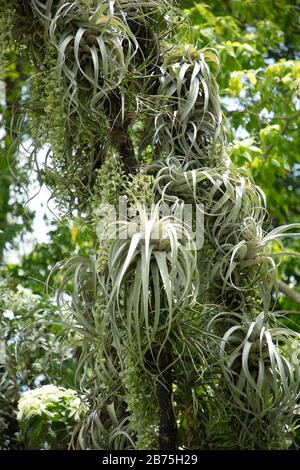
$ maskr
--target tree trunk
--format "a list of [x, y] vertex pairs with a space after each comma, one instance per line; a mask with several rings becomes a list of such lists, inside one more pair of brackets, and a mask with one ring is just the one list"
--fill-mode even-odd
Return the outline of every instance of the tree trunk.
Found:
[[176, 420], [173, 408], [172, 399], [172, 380], [173, 382], [172, 373], [172, 356], [169, 348], [167, 345], [160, 354], [158, 361], [159, 374], [157, 388], [157, 396], [159, 407], [160, 418], [159, 435], [160, 450], [176, 450]]

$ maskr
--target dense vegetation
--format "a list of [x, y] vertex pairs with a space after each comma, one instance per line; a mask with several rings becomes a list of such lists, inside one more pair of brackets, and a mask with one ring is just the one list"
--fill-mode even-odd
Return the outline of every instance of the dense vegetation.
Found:
[[[2, 137], [0, 149], [0, 255], [1, 259], [0, 326], [0, 448], [67, 448], [69, 444], [77, 449], [171, 449], [177, 447], [189, 449], [284, 449], [297, 446], [299, 393], [299, 251], [299, 125], [300, 113], [299, 7], [288, 0], [183, 2], [177, 6], [165, 0], [131, 1], [74, 0], [69, 2], [57, 0], [0, 2], [0, 73], [7, 90], [1, 103]], [[5, 252], [15, 247], [31, 228], [34, 215], [23, 207], [33, 170], [41, 184], [46, 184], [62, 212], [60, 222], [51, 230], [49, 243], [37, 246], [18, 263], [5, 263]], [[110, 225], [113, 216], [122, 217], [120, 200], [127, 204], [129, 218], [124, 222]], [[193, 218], [188, 224], [179, 216], [191, 207]]]

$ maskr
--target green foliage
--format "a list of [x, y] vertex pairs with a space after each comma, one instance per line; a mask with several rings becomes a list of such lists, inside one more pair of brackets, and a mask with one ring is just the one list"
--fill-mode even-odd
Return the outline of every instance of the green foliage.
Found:
[[[299, 61], [296, 53], [299, 42], [296, 23], [299, 16], [299, 7], [293, 2], [280, 0], [267, 2], [229, 2], [226, 9], [220, 2], [199, 3], [189, 11], [193, 26], [191, 32], [200, 48], [209, 44], [220, 52], [222, 67], [222, 73], [219, 78], [221, 96], [235, 96], [234, 102], [224, 101], [225, 109], [231, 129], [235, 132], [244, 128], [253, 141], [248, 143], [249, 151], [247, 157], [243, 154], [234, 154], [234, 161], [240, 166], [246, 166], [252, 173], [257, 183], [265, 189], [269, 203], [270, 212], [276, 219], [276, 223], [287, 223], [287, 214], [293, 212], [298, 219], [297, 204], [293, 199], [298, 192], [297, 179], [292, 177], [299, 162], [299, 154], [293, 150], [298, 147], [298, 134], [296, 130], [299, 125]], [[261, 130], [265, 128], [273, 129], [273, 136], [266, 141], [266, 133]], [[251, 147], [254, 141], [261, 152], [252, 151]]]
[[2, 261], [5, 248], [16, 246], [16, 236], [21, 237], [31, 229], [33, 214], [28, 210], [24, 204], [26, 199], [23, 189], [27, 187], [28, 181], [28, 172], [30, 169], [30, 164], [21, 164], [17, 159], [18, 144], [20, 139], [20, 135], [26, 132], [26, 125], [20, 121], [22, 102], [22, 87], [24, 87], [27, 75], [27, 67], [23, 60], [17, 60], [13, 51], [8, 60], [0, 61], [0, 112], [2, 117], [0, 127], [1, 134], [0, 143], [0, 261]]
[[[0, 367], [1, 371], [0, 390], [0, 410], [0, 447], [4, 449], [9, 448], [24, 448], [28, 443], [20, 432], [16, 414], [18, 401], [22, 392], [29, 388], [34, 388], [41, 384], [58, 380], [61, 385], [74, 386], [74, 375], [76, 364], [74, 360], [74, 352], [77, 346], [72, 334], [66, 339], [64, 323], [68, 322], [66, 313], [64, 322], [56, 307], [37, 294], [33, 294], [31, 290], [20, 285], [15, 288], [2, 283], [0, 294], [0, 335], [1, 355]], [[63, 445], [67, 446], [67, 442]]]
[[[28, 288], [32, 289], [34, 293], [39, 294], [43, 297], [45, 296], [47, 280], [55, 264], [62, 260], [67, 258], [72, 254], [85, 254], [89, 253], [94, 242], [94, 236], [89, 225], [80, 219], [74, 220], [67, 222], [57, 223], [55, 227], [49, 231], [49, 242], [37, 244], [32, 251], [22, 257], [19, 263], [7, 263], [1, 270], [1, 277], [7, 280], [14, 288], [18, 284]], [[53, 286], [51, 278], [48, 283], [49, 293]]]
[[153, 381], [145, 371], [141, 367], [137, 365], [135, 355], [125, 357], [125, 372], [124, 381], [126, 392], [128, 410], [132, 415], [130, 422], [131, 433], [136, 434], [136, 448], [144, 450], [158, 448], [158, 428], [156, 424], [159, 416], [157, 400], [153, 386]]
[[[299, 148], [299, 135], [297, 131], [300, 122], [299, 105], [299, 59], [297, 55], [299, 40], [297, 21], [299, 20], [299, 7], [294, 1], [279, 1], [261, 2], [231, 1], [224, 5], [220, 2], [198, 3], [188, 11], [192, 24], [191, 34], [201, 48], [208, 45], [217, 49], [221, 56], [222, 72], [218, 81], [226, 115], [231, 129], [236, 136], [229, 150], [231, 157], [238, 167], [243, 166], [252, 174], [256, 183], [264, 189], [267, 197], [269, 211], [274, 225], [285, 224], [291, 219], [299, 221], [298, 201], [299, 195], [299, 152], [295, 149]], [[299, 243], [288, 240], [286, 245], [299, 252]], [[295, 305], [288, 300], [281, 302], [281, 307], [296, 309]], [[283, 264], [281, 271], [286, 280], [293, 282]], [[243, 137], [237, 137], [243, 129]], [[228, 100], [228, 96], [234, 97], [234, 100]]]
[[[106, 289], [109, 299], [107, 307], [111, 321], [110, 327], [114, 333], [114, 342], [122, 358], [122, 349], [120, 343], [123, 333], [119, 334], [119, 322], [124, 323], [126, 329], [125, 346], [130, 350], [136, 345], [142, 364], [146, 352], [152, 349], [154, 344], [159, 340], [161, 345], [161, 352], [168, 339], [171, 330], [181, 319], [185, 308], [194, 304], [198, 293], [198, 277], [196, 252], [193, 241], [186, 227], [177, 221], [174, 216], [159, 218], [159, 205], [156, 205], [149, 216], [143, 207], [140, 208], [140, 220], [136, 223], [128, 222], [120, 227], [119, 235], [113, 242], [110, 248], [108, 262], [108, 274]], [[126, 312], [120, 306], [122, 298], [126, 300]], [[129, 230], [126, 238], [122, 235], [125, 227]], [[164, 287], [163, 293], [160, 286]]]

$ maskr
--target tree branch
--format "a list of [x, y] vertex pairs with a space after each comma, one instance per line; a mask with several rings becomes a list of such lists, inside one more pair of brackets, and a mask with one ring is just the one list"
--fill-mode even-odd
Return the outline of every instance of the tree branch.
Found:
[[[286, 122], [281, 130], [281, 133], [283, 136], [288, 129], [291, 121], [300, 115], [300, 112], [298, 111], [289, 116], [284, 117], [286, 118], [281, 117], [280, 119], [284, 120]], [[273, 148], [274, 148], [274, 144], [273, 143], [266, 146], [264, 154], [265, 156], [269, 155]], [[277, 118], [278, 120], [278, 117]]]
[[282, 281], [277, 281], [278, 290], [289, 297], [289, 298], [295, 302], [295, 303], [300, 304], [300, 293], [296, 292], [294, 289], [290, 288], [287, 284]]
[[172, 356], [167, 345], [164, 350], [160, 354], [158, 361], [159, 374], [157, 388], [157, 397], [159, 406], [160, 418], [159, 436], [160, 450], [176, 450], [176, 421], [172, 401], [172, 371], [171, 367], [172, 361]]
[[112, 129], [111, 133], [111, 137], [112, 143], [117, 149], [122, 160], [123, 164], [126, 174], [136, 174], [138, 167], [138, 163], [135, 156], [134, 146], [132, 140], [129, 135], [126, 126], [117, 125]]

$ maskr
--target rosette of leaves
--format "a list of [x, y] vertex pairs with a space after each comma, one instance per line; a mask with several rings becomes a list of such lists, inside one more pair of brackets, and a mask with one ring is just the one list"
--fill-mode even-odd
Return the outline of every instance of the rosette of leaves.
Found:
[[[210, 286], [215, 288], [224, 295], [225, 291], [235, 289], [241, 292], [255, 294], [254, 290], [258, 288], [266, 310], [268, 310], [270, 302], [270, 292], [276, 280], [277, 266], [282, 256], [289, 255], [296, 255], [296, 253], [286, 252], [280, 239], [286, 236], [300, 236], [289, 231], [300, 228], [299, 224], [292, 224], [280, 227], [269, 231], [265, 195], [261, 189], [257, 187], [247, 173], [223, 166], [212, 168], [203, 167], [199, 168], [193, 168], [193, 162], [184, 163], [180, 159], [172, 157], [165, 162], [155, 162], [143, 171], [155, 175], [155, 189], [157, 196], [170, 204], [175, 202], [178, 197], [187, 203], [200, 204], [204, 215], [205, 236], [211, 247], [211, 253], [209, 263], [209, 276]], [[239, 304], [242, 299], [239, 294]]]
[[292, 229], [300, 229], [300, 224], [292, 224], [276, 228], [269, 232], [265, 232], [261, 224], [251, 217], [247, 217], [242, 221], [232, 226], [232, 232], [228, 233], [227, 237], [219, 241], [217, 232], [216, 234], [216, 243], [217, 247], [212, 255], [209, 268], [210, 276], [210, 281], [213, 283], [221, 290], [222, 294], [229, 289], [234, 289], [245, 294], [254, 289], [258, 289], [265, 311], [269, 310], [270, 302], [271, 290], [276, 283], [277, 268], [281, 258], [286, 255], [293, 256], [298, 256], [298, 254], [293, 252], [285, 251], [281, 238], [289, 236], [299, 236], [299, 233], [288, 232]]
[[125, 393], [122, 381], [122, 371], [118, 354], [114, 345], [111, 331], [107, 329], [107, 318], [106, 318], [108, 298], [105, 292], [105, 286], [97, 274], [95, 259], [76, 256], [64, 262], [57, 265], [55, 269], [59, 286], [57, 290], [58, 302], [62, 309], [68, 308], [73, 314], [73, 322], [67, 327], [79, 334], [80, 353], [77, 374], [80, 379], [80, 388], [88, 398], [90, 407], [75, 428], [72, 437], [72, 447], [79, 449], [122, 449], [134, 446], [130, 437], [129, 415], [126, 408]]
[[94, 406], [93, 411], [89, 413], [75, 429], [72, 438], [71, 444], [74, 449], [87, 450], [93, 449], [100, 450], [121, 450], [134, 448], [134, 443], [130, 436], [130, 418], [126, 410], [126, 405], [124, 401], [120, 406], [119, 402], [114, 402], [110, 396], [107, 401], [100, 407]]
[[289, 446], [288, 435], [288, 422], [291, 426], [293, 414], [299, 395], [299, 387], [300, 371], [298, 359], [293, 362], [292, 345], [294, 340], [299, 338], [298, 334], [284, 327], [270, 327], [266, 314], [260, 313], [255, 319], [255, 311], [248, 317], [244, 314], [226, 312], [215, 315], [208, 325], [208, 330], [216, 336], [221, 335], [220, 339], [213, 342], [212, 350], [216, 350], [219, 358], [219, 366], [228, 389], [225, 395], [230, 401], [239, 435], [239, 445], [243, 448], [272, 448], [276, 442], [283, 447]]
[[[109, 115], [116, 119], [116, 110], [113, 105], [113, 94], [115, 89], [115, 101], [117, 101], [117, 108], [124, 99], [124, 94], [121, 90], [122, 96], [118, 96], [121, 85], [128, 72], [128, 68], [132, 61], [138, 48], [137, 40], [125, 23], [109, 12], [109, 4], [105, 2], [102, 6], [106, 9], [90, 20], [87, 14], [87, 18], [76, 17], [73, 11], [66, 4], [64, 9], [60, 9], [50, 26], [50, 36], [58, 48], [58, 60], [60, 73], [64, 81], [65, 98], [67, 101], [69, 110], [76, 109], [81, 105], [81, 107], [90, 106], [90, 111], [94, 111], [105, 106]], [[63, 24], [63, 31], [60, 32], [59, 23]], [[68, 20], [68, 16], [72, 19], [72, 23]], [[65, 26], [66, 22], [68, 26], [67, 32]]]
[[151, 142], [157, 151], [166, 157], [174, 155], [183, 156], [187, 160], [205, 161], [206, 166], [213, 163], [221, 156], [221, 147], [217, 147], [216, 143], [222, 143], [223, 138], [222, 125], [222, 116], [219, 103], [218, 88], [214, 76], [218, 69], [219, 63], [216, 53], [210, 49], [195, 50], [193, 46], [187, 45], [183, 47], [173, 47], [166, 53], [164, 62], [160, 68], [160, 84], [156, 94], [153, 98], [154, 111], [151, 130], [147, 130], [142, 146]]
[[125, 341], [129, 348], [137, 349], [142, 363], [146, 352], [152, 349], [155, 342], [160, 342], [160, 348], [168, 340], [172, 326], [181, 321], [185, 307], [193, 305], [196, 301], [199, 283], [197, 265], [197, 253], [194, 240], [188, 227], [173, 215], [162, 216], [160, 212], [161, 208], [158, 203], [149, 214], [145, 208], [141, 206], [138, 220], [121, 222], [118, 231], [118, 235], [110, 247], [108, 262], [108, 275], [106, 283], [106, 290], [108, 294], [107, 310], [114, 335], [114, 344], [122, 351], [121, 343]]
[[206, 217], [207, 234], [212, 241], [216, 239], [216, 234], [225, 239], [235, 223], [241, 221], [246, 217], [251, 217], [258, 223], [262, 223], [266, 216], [266, 198], [264, 193], [242, 169], [238, 171], [224, 164], [213, 168], [205, 166], [197, 167], [195, 162], [185, 162], [181, 157], [174, 156], [162, 161], [156, 161], [144, 168], [143, 173], [155, 175], [155, 190], [160, 198], [167, 202], [172, 202], [176, 196], [188, 203], [203, 203], [203, 210]]
[[58, 61], [60, 73], [64, 80], [65, 95], [69, 109], [88, 106], [92, 112], [103, 109], [112, 121], [117, 120], [124, 121], [126, 112], [132, 112], [135, 108], [135, 96], [138, 91], [144, 91], [145, 84], [149, 82], [152, 87], [151, 77], [159, 58], [159, 51], [157, 34], [159, 29], [167, 27], [159, 23], [156, 17], [161, 8], [165, 9], [165, 1], [141, 2], [132, 1], [128, 2], [116, 1], [108, 2], [103, 0], [99, 2], [90, 2], [88, 8], [79, 2], [62, 3], [49, 25], [49, 36], [58, 49]]

